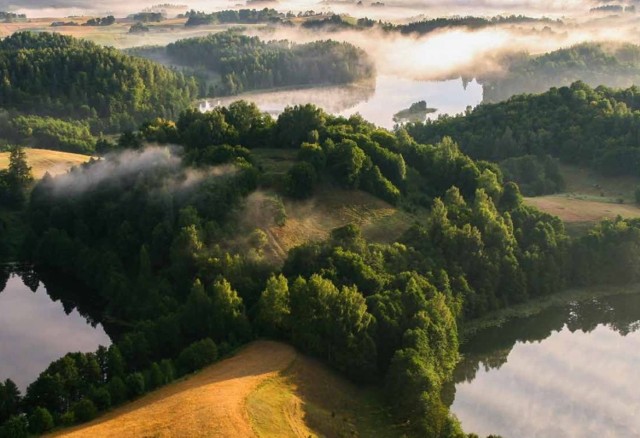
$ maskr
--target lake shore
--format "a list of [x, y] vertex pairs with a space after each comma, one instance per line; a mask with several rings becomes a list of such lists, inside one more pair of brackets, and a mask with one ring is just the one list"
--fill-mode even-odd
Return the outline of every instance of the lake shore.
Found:
[[567, 289], [563, 291], [552, 295], [536, 298], [520, 304], [512, 306], [492, 312], [480, 318], [469, 321], [460, 327], [460, 344], [464, 343], [466, 339], [471, 337], [480, 330], [492, 327], [499, 327], [508, 321], [515, 318], [523, 318], [535, 315], [550, 307], [559, 306], [574, 302], [582, 302], [599, 298], [616, 295], [623, 295], [640, 293], [640, 283], [634, 283], [627, 285], [606, 285]]

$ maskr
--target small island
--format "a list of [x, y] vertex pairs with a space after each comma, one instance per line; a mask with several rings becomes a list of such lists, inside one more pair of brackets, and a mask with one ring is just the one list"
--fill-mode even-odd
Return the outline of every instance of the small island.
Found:
[[428, 108], [426, 101], [423, 100], [412, 104], [409, 108], [400, 111], [393, 115], [393, 121], [397, 123], [418, 122], [424, 122], [426, 118], [427, 114], [433, 113], [438, 110], [434, 108]]

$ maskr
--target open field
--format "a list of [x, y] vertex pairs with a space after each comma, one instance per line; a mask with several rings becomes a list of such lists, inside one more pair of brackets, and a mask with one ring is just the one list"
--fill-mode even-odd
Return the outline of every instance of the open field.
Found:
[[[91, 17], [75, 17], [73, 18], [43, 18], [31, 19], [25, 22], [0, 23], [0, 37], [6, 37], [18, 31], [55, 32], [89, 40], [102, 45], [111, 46], [121, 49], [149, 45], [166, 45], [180, 39], [204, 36], [208, 34], [222, 31], [238, 25], [223, 24], [185, 27], [186, 19], [171, 19], [156, 23], [146, 23], [150, 31], [143, 34], [130, 34], [129, 29], [135, 22], [130, 19], [117, 19], [116, 23], [110, 26], [50, 26], [55, 21], [73, 21], [82, 23]], [[252, 27], [257, 25], [243, 25], [243, 27]]]
[[[39, 179], [48, 171], [52, 176], [64, 173], [73, 166], [87, 162], [91, 157], [84, 155], [41, 149], [25, 148], [28, 164], [32, 167], [32, 171], [35, 178]], [[4, 169], [8, 167], [9, 163], [9, 152], [2, 152], [0, 155], [0, 169]]]
[[391, 437], [402, 436], [398, 429], [393, 425], [388, 412], [384, 408], [379, 399], [379, 394], [372, 390], [361, 390], [337, 375], [315, 360], [299, 355], [289, 368], [272, 378], [265, 380], [247, 399], [247, 410], [255, 433], [260, 437], [268, 438], [321, 437]]
[[386, 436], [380, 431], [392, 430], [387, 414], [383, 411], [376, 392], [357, 389], [317, 362], [299, 355], [293, 348], [284, 344], [270, 341], [259, 341], [246, 346], [234, 356], [211, 366], [187, 378], [169, 385], [145, 396], [136, 401], [114, 410], [88, 424], [61, 431], [53, 435], [60, 437], [257, 437], [284, 436], [303, 437], [314, 436], [347, 436], [342, 433], [348, 431], [348, 436]]
[[566, 184], [566, 192], [559, 194], [528, 198], [524, 202], [546, 212], [557, 216], [569, 225], [569, 231], [587, 228], [592, 224], [606, 218], [614, 218], [619, 215], [626, 218], [640, 217], [640, 207], [635, 204], [634, 191], [640, 184], [640, 178], [628, 176], [606, 177], [598, 174], [588, 169], [574, 166], [560, 165]]

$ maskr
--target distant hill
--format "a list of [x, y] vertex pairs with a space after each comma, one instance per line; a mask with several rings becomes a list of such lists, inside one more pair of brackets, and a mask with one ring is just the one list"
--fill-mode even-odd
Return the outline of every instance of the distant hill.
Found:
[[25, 113], [52, 116], [57, 118], [88, 119], [93, 131], [117, 131], [136, 128], [144, 120], [160, 116], [175, 117], [188, 106], [196, 95], [195, 82], [165, 67], [150, 61], [125, 55], [115, 49], [102, 47], [93, 43], [58, 34], [20, 32], [0, 41], [0, 107]]
[[505, 100], [516, 94], [545, 92], [551, 87], [566, 86], [576, 81], [582, 81], [592, 86], [627, 87], [640, 83], [640, 46], [629, 44], [595, 43], [585, 43], [537, 56], [523, 54], [513, 57], [505, 74], [501, 74], [496, 77], [482, 79], [484, 102], [496, 102]]

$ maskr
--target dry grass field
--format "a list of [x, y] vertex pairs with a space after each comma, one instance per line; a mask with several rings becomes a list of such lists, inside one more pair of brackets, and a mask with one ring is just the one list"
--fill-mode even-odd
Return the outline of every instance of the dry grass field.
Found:
[[[152, 45], [166, 45], [180, 39], [202, 36], [212, 33], [225, 30], [234, 26], [228, 24], [208, 25], [192, 27], [185, 27], [186, 19], [171, 19], [156, 23], [146, 23], [150, 31], [143, 34], [130, 34], [129, 29], [135, 23], [130, 19], [118, 18], [115, 24], [108, 26], [50, 26], [54, 21], [72, 21], [80, 23], [86, 22], [90, 17], [76, 17], [72, 18], [44, 18], [30, 19], [26, 22], [0, 23], [0, 37], [6, 37], [18, 31], [55, 32], [89, 40], [102, 45], [115, 47], [121, 49], [139, 46]], [[251, 27], [255, 25], [248, 25], [244, 27]]]
[[[84, 155], [41, 149], [25, 148], [28, 164], [32, 167], [32, 171], [35, 178], [39, 179], [48, 171], [52, 176], [64, 173], [73, 166], [87, 162], [91, 157]], [[9, 152], [0, 153], [0, 169], [4, 169], [8, 167], [9, 163]]]
[[112, 411], [88, 424], [56, 432], [55, 437], [91, 438], [112, 437], [116, 438], [167, 437], [284, 437], [393, 436], [394, 429], [375, 392], [368, 390], [361, 390], [339, 377], [314, 360], [301, 356], [289, 345], [268, 341], [259, 341], [246, 346], [234, 356]]
[[566, 189], [564, 193], [538, 197], [526, 198], [525, 202], [544, 211], [559, 217], [570, 227], [581, 229], [606, 218], [614, 218], [619, 215], [626, 218], [640, 217], [640, 207], [635, 204], [634, 193], [636, 187], [640, 186], [640, 178], [627, 176], [613, 177], [606, 177], [584, 168], [562, 165], [561, 170], [566, 182]]

